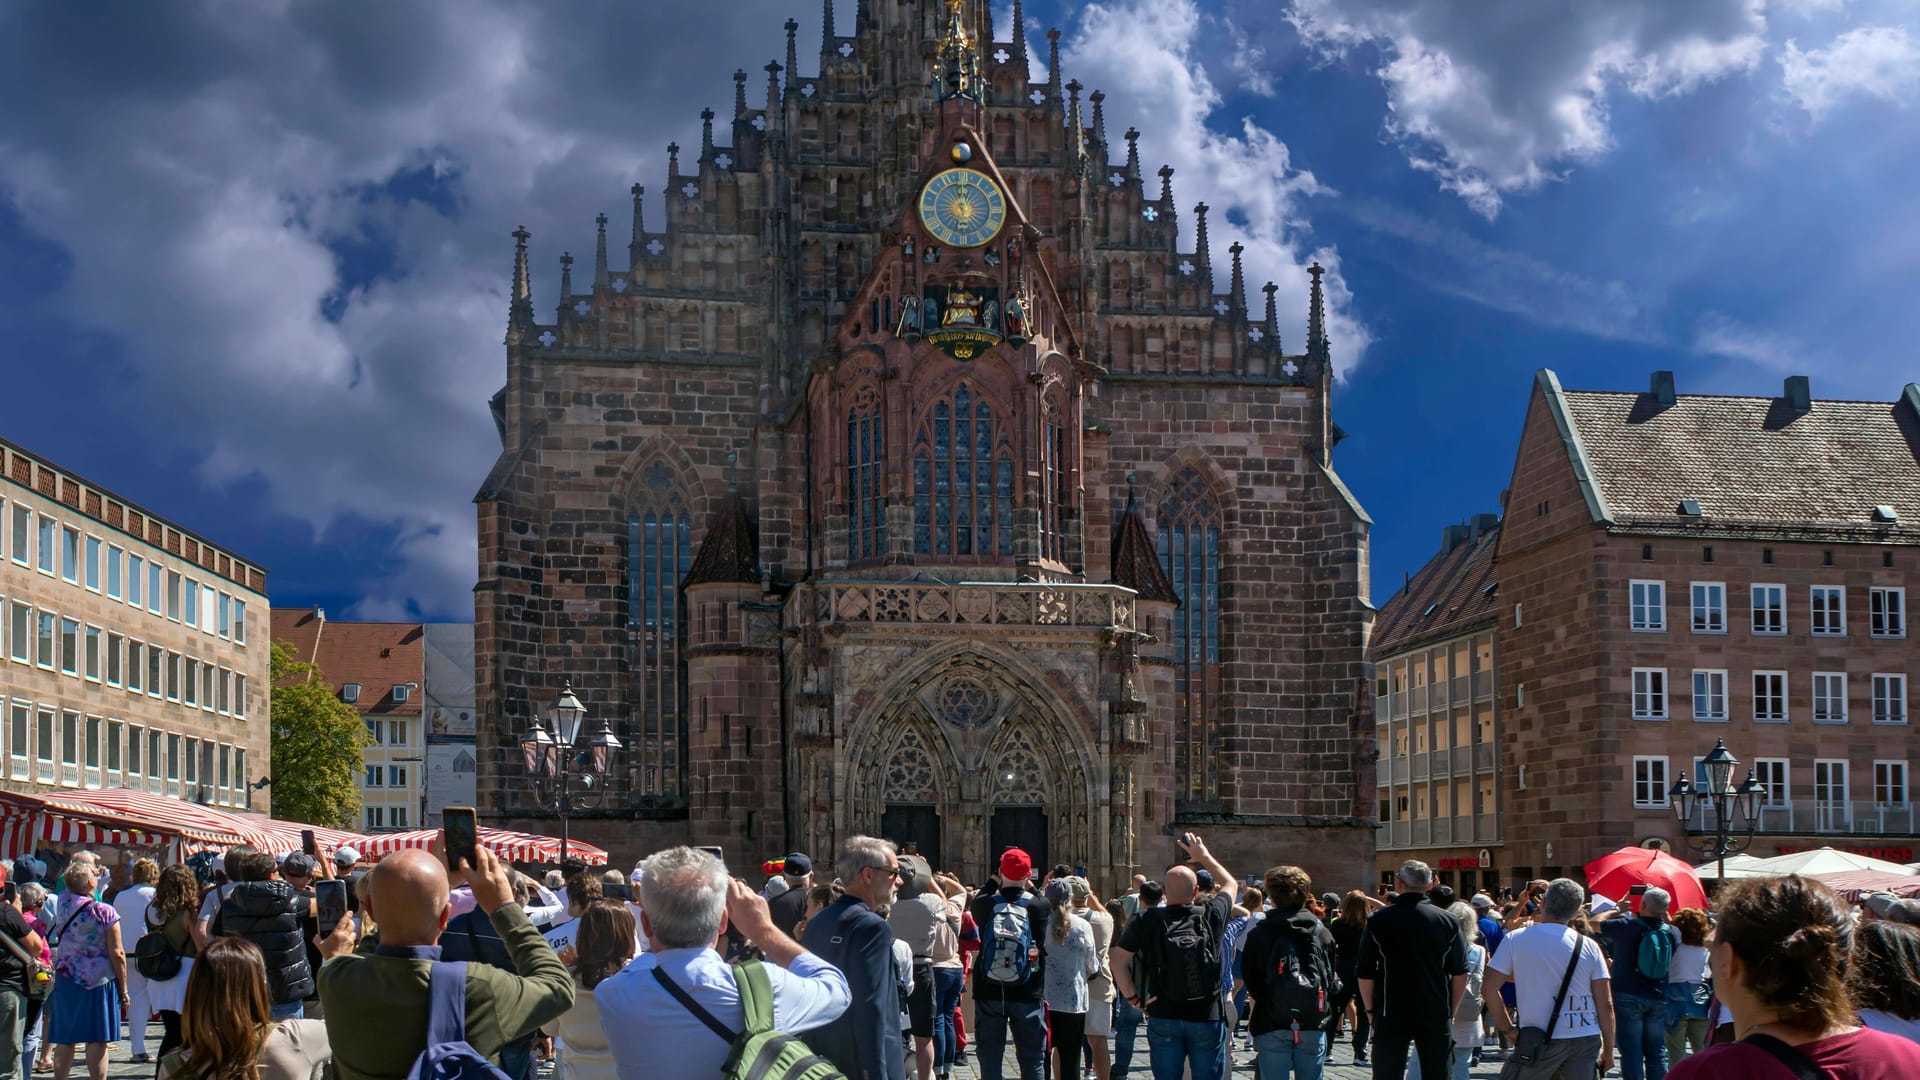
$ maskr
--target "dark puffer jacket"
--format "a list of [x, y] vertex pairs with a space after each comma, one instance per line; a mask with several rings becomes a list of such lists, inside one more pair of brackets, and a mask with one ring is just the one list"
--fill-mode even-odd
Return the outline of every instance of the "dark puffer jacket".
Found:
[[242, 937], [254, 943], [264, 954], [271, 997], [275, 1005], [293, 1004], [314, 996], [315, 988], [302, 930], [302, 919], [307, 898], [285, 881], [273, 880], [237, 883], [222, 904], [216, 929], [220, 935]]

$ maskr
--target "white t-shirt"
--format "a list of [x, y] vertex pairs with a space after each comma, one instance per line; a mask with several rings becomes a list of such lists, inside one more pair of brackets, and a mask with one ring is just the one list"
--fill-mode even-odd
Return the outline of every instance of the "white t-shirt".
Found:
[[120, 918], [123, 948], [130, 953], [134, 945], [150, 928], [146, 920], [147, 911], [156, 890], [152, 885], [137, 885], [121, 890], [114, 898], [113, 905]]
[[1667, 983], [1700, 983], [1708, 977], [1709, 950], [1705, 947], [1676, 944], [1667, 979]]
[[1571, 1039], [1600, 1034], [1591, 983], [1610, 978], [1600, 945], [1562, 924], [1540, 923], [1511, 932], [1503, 940], [1488, 965], [1491, 970], [1502, 973], [1515, 983], [1519, 1026], [1545, 1028], [1575, 942], [1583, 955], [1574, 973], [1552, 1034], [1553, 1039]]

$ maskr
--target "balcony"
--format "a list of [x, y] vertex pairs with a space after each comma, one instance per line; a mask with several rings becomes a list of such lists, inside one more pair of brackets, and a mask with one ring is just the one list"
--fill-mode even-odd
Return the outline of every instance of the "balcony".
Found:
[[1409, 777], [1412, 782], [1420, 782], [1430, 779], [1429, 755], [1423, 751], [1410, 755]]
[[1472, 674], [1473, 695], [1476, 700], [1489, 700], [1493, 697], [1494, 689], [1493, 671], [1481, 671]]
[[1413, 714], [1420, 714], [1427, 711], [1428, 703], [1428, 688], [1424, 686], [1414, 687], [1410, 692], [1411, 698], [1410, 709]]
[[1477, 841], [1483, 843], [1495, 843], [1500, 841], [1501, 837], [1497, 816], [1490, 814], [1475, 815]]
[[1470, 681], [1469, 676], [1461, 675], [1452, 678], [1450, 696], [1453, 704], [1465, 704], [1470, 698]]
[[[1762, 809], [1756, 833], [1763, 835], [1790, 835], [1871, 836], [1920, 834], [1920, 814], [1913, 804], [1880, 805], [1868, 800], [1844, 801], [1795, 800], [1786, 805]], [[1687, 823], [1689, 831], [1704, 833], [1714, 830], [1713, 816], [1706, 807], [1699, 807]]]
[[1499, 758], [1498, 753], [1498, 745], [1494, 743], [1479, 743], [1472, 747], [1473, 759], [1473, 767], [1476, 772], [1491, 772], [1497, 770]]
[[1494, 814], [1478, 814], [1415, 820], [1403, 820], [1381, 823], [1376, 844], [1383, 849], [1399, 849], [1427, 847], [1494, 844], [1500, 842], [1500, 831]]
[[1430, 701], [1433, 709], [1438, 710], [1444, 709], [1448, 703], [1447, 690], [1448, 686], [1446, 678], [1440, 678], [1432, 685]]

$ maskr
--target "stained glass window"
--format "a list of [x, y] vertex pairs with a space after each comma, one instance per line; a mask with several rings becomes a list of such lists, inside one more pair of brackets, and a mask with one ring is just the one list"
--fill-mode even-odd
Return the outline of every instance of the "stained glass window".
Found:
[[913, 464], [916, 554], [976, 558], [1012, 555], [1013, 467], [1011, 446], [1001, 414], [973, 387], [963, 380], [949, 396], [937, 402], [919, 428], [914, 445]]
[[855, 560], [876, 558], [886, 555], [885, 501], [882, 464], [884, 460], [883, 425], [877, 393], [869, 386], [857, 393], [848, 414], [847, 427], [849, 558]]
[[1179, 716], [1175, 749], [1176, 795], [1184, 802], [1207, 803], [1218, 799], [1219, 711], [1221, 638], [1220, 605], [1220, 513], [1204, 477], [1194, 469], [1185, 469], [1174, 475], [1158, 514], [1158, 549], [1181, 603], [1174, 616], [1175, 697]]
[[622, 732], [635, 795], [671, 795], [680, 789], [681, 762], [679, 752], [686, 702], [686, 678], [679, 584], [689, 571], [693, 550], [688, 499], [672, 468], [658, 459], [642, 470], [636, 504], [628, 520], [627, 555], [628, 624], [634, 655], [630, 721]]
[[1048, 400], [1044, 425], [1045, 482], [1043, 513], [1043, 552], [1045, 556], [1061, 563], [1068, 562], [1066, 529], [1070, 515], [1072, 495], [1069, 478], [1067, 429], [1062, 408], [1057, 400]]

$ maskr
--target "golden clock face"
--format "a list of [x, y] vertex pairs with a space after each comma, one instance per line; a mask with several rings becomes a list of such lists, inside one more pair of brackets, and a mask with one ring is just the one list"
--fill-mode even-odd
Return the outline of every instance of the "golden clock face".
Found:
[[1006, 198], [994, 182], [982, 173], [970, 169], [956, 168], [942, 172], [929, 181], [920, 197], [920, 213], [923, 224], [935, 239], [946, 245], [959, 248], [978, 247], [991, 241], [1003, 227], [1007, 214]]

